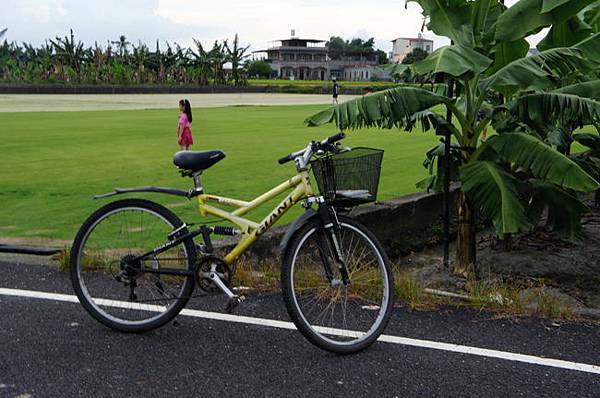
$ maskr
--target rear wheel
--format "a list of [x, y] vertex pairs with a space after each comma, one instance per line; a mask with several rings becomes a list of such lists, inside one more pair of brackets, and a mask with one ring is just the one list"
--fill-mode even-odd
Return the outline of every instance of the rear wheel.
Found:
[[[70, 263], [71, 280], [75, 291], [83, 307], [97, 320], [113, 329], [129, 332], [143, 332], [160, 326], [174, 318], [185, 305], [193, 291], [195, 283], [193, 274], [196, 262], [196, 252], [192, 238], [164, 252], [134, 260], [141, 255], [158, 247], [168, 241], [167, 235], [183, 224], [177, 216], [161, 205], [146, 200], [128, 199], [110, 203], [97, 210], [84, 223], [76, 236], [71, 250]], [[178, 275], [159, 273], [166, 269], [183, 273]]]
[[394, 287], [393, 276], [385, 253], [376, 239], [363, 225], [346, 217], [339, 217], [341, 229], [339, 233], [339, 246], [348, 271], [349, 283], [345, 284], [336, 265], [329, 241], [325, 236], [330, 230], [322, 229], [318, 221], [308, 223], [295, 234], [285, 251], [281, 276], [283, 296], [290, 316], [298, 329], [309, 341], [323, 349], [341, 354], [354, 353], [367, 347], [375, 341], [385, 328], [392, 312]]

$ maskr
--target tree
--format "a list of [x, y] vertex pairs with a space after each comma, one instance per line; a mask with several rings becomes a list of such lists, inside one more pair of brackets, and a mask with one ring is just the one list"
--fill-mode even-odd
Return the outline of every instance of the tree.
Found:
[[132, 44], [128, 41], [124, 35], [119, 35], [119, 40], [110, 42], [113, 44], [117, 46], [119, 56], [122, 58], [126, 57], [128, 54], [128, 46]]
[[64, 66], [67, 66], [73, 69], [76, 73], [78, 77], [80, 77], [82, 64], [84, 63], [89, 53], [84, 47], [82, 41], [75, 42], [73, 31], [71, 28], [70, 32], [70, 36], [66, 36], [63, 38], [58, 37], [54, 40], [50, 40], [50, 42], [54, 47], [58, 59], [62, 63], [63, 69], [62, 67], [63, 79], [66, 73]]
[[404, 64], [412, 64], [421, 61], [426, 58], [429, 54], [427, 51], [420, 48], [415, 48], [405, 56], [401, 63]]
[[385, 64], [389, 63], [387, 54], [383, 51], [375, 48], [375, 41], [373, 37], [365, 41], [360, 38], [355, 38], [349, 41], [337, 36], [332, 36], [326, 44], [329, 57], [334, 60], [339, 60], [346, 56], [359, 55], [368, 57], [372, 56], [376, 56], [379, 64]]
[[339, 60], [346, 51], [347, 42], [340, 37], [336, 36], [332, 36], [326, 44], [328, 51], [329, 57], [334, 60]]
[[378, 64], [381, 65], [385, 65], [389, 63], [390, 62], [388, 56], [388, 55], [385, 51], [378, 49], [377, 48], [376, 52], [378, 59]]
[[[576, 163], [543, 140], [532, 127], [541, 123], [554, 124], [566, 117], [576, 125], [600, 125], [600, 102], [586, 96], [583, 89], [560, 92], [561, 87], [572, 82], [585, 70], [597, 70], [600, 66], [600, 34], [572, 38], [570, 31], [563, 29], [562, 37], [569, 36], [574, 45], [551, 48], [527, 58], [528, 45], [525, 37], [545, 27], [551, 27], [549, 34], [555, 42], [561, 35], [552, 36], [566, 22], [580, 17], [578, 13], [586, 14], [598, 3], [592, 0], [566, 1], [522, 0], [508, 9], [498, 0], [455, 0], [448, 2], [433, 0], [411, 0], [420, 4], [429, 21], [428, 28], [435, 33], [449, 37], [454, 44], [440, 48], [421, 61], [410, 66], [413, 73], [437, 79], [450, 79], [459, 91], [457, 99], [421, 88], [400, 86], [333, 106], [307, 118], [308, 126], [335, 122], [340, 129], [371, 127], [413, 129], [419, 122], [425, 131], [434, 127], [438, 133], [450, 132], [458, 147], [457, 179], [461, 184], [457, 249], [457, 258], [453, 271], [463, 275], [474, 274], [476, 261], [475, 216], [476, 212], [493, 221], [498, 237], [528, 230], [540, 220], [544, 208], [562, 207], [563, 222], [553, 226], [563, 233], [573, 233], [583, 206], [574, 193], [595, 191], [599, 186], [598, 182]], [[443, 105], [455, 118], [457, 125], [448, 123], [444, 117], [434, 111], [437, 105]], [[481, 134], [492, 122], [498, 134], [480, 142]]]
[[273, 71], [269, 62], [262, 60], [255, 61], [250, 61], [246, 63], [245, 68], [249, 77], [271, 78]]
[[198, 73], [199, 79], [199, 84], [208, 84], [208, 77], [211, 72], [211, 60], [209, 54], [204, 49], [200, 41], [196, 39], [193, 39], [196, 46], [196, 51], [191, 50], [192, 64], [195, 69]]
[[225, 75], [223, 69], [224, 64], [228, 61], [227, 59], [227, 55], [224, 49], [225, 45], [224, 44], [220, 44], [216, 40], [212, 49], [208, 53], [208, 57], [210, 62], [213, 78], [213, 83], [214, 85], [226, 83], [225, 79]]
[[136, 79], [138, 83], [145, 83], [145, 68], [148, 61], [149, 55], [149, 51], [148, 47], [140, 42], [137, 46], [133, 46], [133, 50], [132, 57], [133, 65], [136, 69]]
[[250, 55], [245, 54], [250, 46], [242, 47], [239, 46], [239, 40], [238, 35], [236, 32], [233, 42], [232, 47], [225, 40], [224, 47], [227, 53], [227, 61], [232, 62], [232, 73], [234, 81], [234, 85], [239, 86], [239, 71], [238, 69], [245, 58], [246, 58]]

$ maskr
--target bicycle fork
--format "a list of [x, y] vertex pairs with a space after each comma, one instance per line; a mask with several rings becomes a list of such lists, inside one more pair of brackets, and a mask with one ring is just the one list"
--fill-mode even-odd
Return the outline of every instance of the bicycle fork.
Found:
[[[332, 287], [335, 287], [340, 284], [346, 285], [350, 284], [349, 274], [341, 248], [341, 242], [340, 235], [341, 227], [337, 215], [334, 208], [327, 206], [320, 206], [318, 212], [321, 220], [322, 230], [321, 241], [326, 241], [331, 257], [326, 254], [320, 244], [319, 246], [319, 252], [325, 271], [326, 275]], [[341, 277], [341, 281], [334, 277], [329, 258], [333, 258], [335, 265], [339, 272]]]

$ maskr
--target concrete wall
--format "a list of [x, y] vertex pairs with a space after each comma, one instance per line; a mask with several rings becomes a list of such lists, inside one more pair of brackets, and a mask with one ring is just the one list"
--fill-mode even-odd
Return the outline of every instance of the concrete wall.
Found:
[[[370, 205], [366, 205], [353, 209], [349, 215], [367, 226], [377, 237], [384, 247], [389, 257], [393, 259], [408, 254], [412, 251], [418, 251], [441, 242], [443, 203], [443, 195], [431, 193], [416, 193], [395, 199]], [[244, 260], [254, 263], [258, 263], [266, 259], [280, 258], [280, 244], [288, 226], [279, 226], [265, 233], [244, 255]], [[224, 239], [213, 243], [218, 252], [222, 254], [230, 250], [235, 244], [235, 239]], [[451, 196], [452, 207], [454, 210], [457, 196], [455, 190]], [[454, 224], [451, 229], [454, 236]]]
[[[166, 86], [150, 85], [146, 86], [140, 85], [123, 86], [119, 85], [78, 85], [44, 84], [37, 85], [31, 84], [0, 84], [0, 94], [138, 94], [181, 93], [295, 93], [318, 94], [331, 94], [331, 88], [327, 86], [322, 86], [283, 85], [275, 84], [271, 85], [225, 86], [195, 86], [191, 85], [183, 86]], [[351, 94], [360, 95], [365, 93], [364, 88], [360, 87], [343, 87], [343, 94]]]
[[7, 94], [138, 94], [147, 93], [151, 94], [160, 93], [223, 93], [254, 92], [259, 93], [267, 91], [267, 86], [245, 86], [241, 87], [231, 86], [208, 86], [186, 85], [105, 85], [89, 85], [79, 84], [75, 85], [59, 84], [0, 84], [0, 93]]

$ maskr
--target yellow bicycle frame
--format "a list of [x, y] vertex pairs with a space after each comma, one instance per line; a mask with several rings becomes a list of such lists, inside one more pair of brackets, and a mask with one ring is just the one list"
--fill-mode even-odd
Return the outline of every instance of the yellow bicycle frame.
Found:
[[[240, 228], [242, 236], [237, 245], [223, 259], [228, 263], [232, 263], [282, 216], [294, 205], [301, 200], [314, 195], [307, 171], [300, 171], [297, 175], [282, 183], [276, 187], [249, 202], [214, 195], [204, 194], [198, 195], [198, 210], [202, 216], [212, 215], [230, 222], [236, 225]], [[282, 200], [276, 208], [259, 223], [243, 218], [242, 216], [291, 188], [292, 192]], [[208, 204], [206, 202], [215, 202], [223, 205], [237, 207], [234, 211], [228, 212]]]

